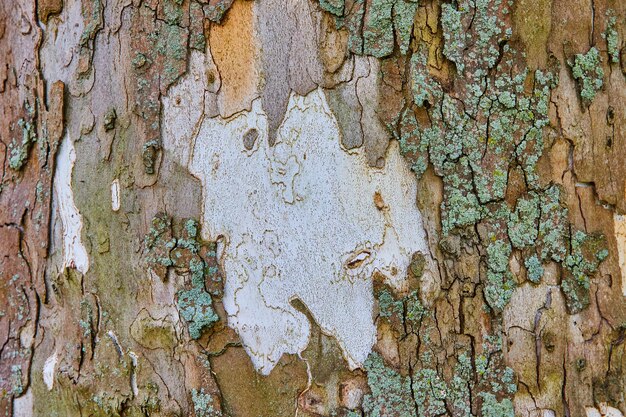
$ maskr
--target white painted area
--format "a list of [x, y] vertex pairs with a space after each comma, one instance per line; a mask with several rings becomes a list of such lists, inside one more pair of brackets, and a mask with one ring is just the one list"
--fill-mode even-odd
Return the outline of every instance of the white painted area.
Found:
[[49, 391], [52, 390], [54, 382], [54, 376], [56, 365], [58, 360], [58, 356], [56, 352], [54, 354], [47, 358], [44, 364], [43, 369], [43, 379], [45, 384]]
[[622, 279], [621, 286], [623, 295], [626, 296], [626, 216], [617, 214], [614, 214], [614, 231], [617, 244], [619, 264], [621, 272]]
[[120, 187], [119, 179], [116, 179], [112, 182], [111, 187], [111, 194], [112, 210], [116, 212], [119, 211], [119, 210], [121, 206]]
[[[368, 168], [363, 150], [348, 152], [340, 147], [339, 128], [321, 90], [315, 90], [305, 97], [292, 94], [286, 115], [278, 132], [276, 145], [270, 149], [267, 138], [267, 118], [258, 99], [254, 101], [251, 112], [241, 112], [228, 119], [205, 118], [197, 134], [189, 170], [201, 180], [204, 189], [203, 232], [206, 238], [214, 239], [224, 235], [224, 264], [226, 276], [224, 306], [229, 317], [228, 322], [238, 333], [256, 369], [267, 375], [284, 353], [297, 354], [307, 347], [311, 327], [306, 316], [290, 305], [292, 299], [301, 299], [323, 331], [337, 339], [351, 368], [359, 367], [370, 353], [376, 334], [373, 318], [372, 274], [379, 270], [392, 285], [402, 286], [412, 253], [419, 251], [426, 253], [427, 247], [421, 216], [416, 206], [416, 179], [403, 161], [395, 142], [390, 146], [384, 170]], [[243, 145], [243, 134], [254, 127], [259, 134], [252, 150], [246, 151]], [[164, 107], [164, 126], [173, 125], [177, 116]], [[384, 209], [377, 209], [373, 199], [376, 191], [383, 197]], [[185, 156], [166, 146], [166, 150], [176, 157]], [[164, 138], [164, 144], [173, 143], [172, 138]], [[187, 146], [184, 142], [174, 146]]]
[[54, 189], [58, 210], [62, 225], [63, 233], [62, 239], [63, 243], [63, 267], [75, 268], [85, 275], [89, 267], [89, 262], [87, 252], [81, 240], [81, 233], [83, 225], [81, 216], [74, 202], [72, 187], [72, 172], [76, 156], [73, 141], [67, 134], [62, 140], [58, 151], [54, 181]]

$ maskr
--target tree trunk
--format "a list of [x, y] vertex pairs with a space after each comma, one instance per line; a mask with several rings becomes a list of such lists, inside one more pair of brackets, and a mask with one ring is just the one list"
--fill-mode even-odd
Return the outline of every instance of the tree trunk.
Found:
[[0, 1], [0, 347], [0, 414], [7, 416], [487, 416], [622, 416], [626, 411], [626, 46], [625, 42], [626, 3], [619, 0], [36, 0]]

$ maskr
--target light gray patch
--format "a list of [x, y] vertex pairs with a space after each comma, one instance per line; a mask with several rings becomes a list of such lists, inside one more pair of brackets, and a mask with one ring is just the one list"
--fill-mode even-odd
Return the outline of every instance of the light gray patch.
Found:
[[319, 30], [319, 16], [312, 12], [309, 0], [292, 0], [286, 3], [281, 0], [268, 0], [254, 4], [257, 21], [259, 38], [263, 52], [261, 62], [263, 83], [261, 94], [262, 106], [268, 117], [269, 134], [268, 139], [270, 146], [274, 145], [276, 138], [276, 132], [286, 112], [291, 89], [300, 95], [306, 95], [320, 85], [323, 75], [323, 67], [318, 56], [317, 37]]
[[294, 3], [293, 14], [297, 30], [293, 33], [293, 43], [290, 49], [289, 66], [289, 80], [290, 88], [298, 94], [304, 97], [322, 83], [323, 73], [323, 66], [319, 57], [318, 36], [317, 34], [321, 32], [321, 21], [322, 15], [312, 10], [310, 1], [298, 1]]
[[[258, 35], [263, 53], [261, 57], [262, 79], [261, 102], [268, 119], [268, 141], [271, 147], [275, 144], [276, 133], [286, 111], [289, 98], [289, 83], [288, 78], [289, 52], [291, 47], [292, 35], [295, 30], [295, 23], [292, 16], [285, 12], [285, 5], [283, 0], [269, 0], [256, 3], [255, 11], [258, 27]], [[282, 16], [278, 20], [277, 16]]]
[[354, 84], [345, 84], [329, 90], [325, 90], [328, 102], [337, 120], [341, 134], [341, 141], [343, 146], [347, 149], [354, 149], [363, 146], [363, 133], [360, 122], [362, 108], [358, 101], [356, 94], [356, 90]]
[[390, 137], [388, 132], [382, 124], [376, 112], [380, 98], [379, 95], [379, 82], [378, 78], [379, 68], [379, 62], [374, 58], [370, 58], [370, 70], [368, 76], [361, 78], [357, 81], [356, 92], [359, 102], [363, 109], [360, 122], [363, 132], [363, 138], [368, 164], [373, 167], [380, 168], [384, 167], [384, 160], [387, 149], [389, 145]]

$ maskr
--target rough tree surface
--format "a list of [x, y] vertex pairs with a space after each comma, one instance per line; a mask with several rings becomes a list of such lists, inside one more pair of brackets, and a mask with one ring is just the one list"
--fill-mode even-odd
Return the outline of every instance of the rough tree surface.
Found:
[[0, 0], [0, 416], [391, 417], [396, 416], [575, 417], [624, 416], [626, 405], [626, 1], [617, 0]]

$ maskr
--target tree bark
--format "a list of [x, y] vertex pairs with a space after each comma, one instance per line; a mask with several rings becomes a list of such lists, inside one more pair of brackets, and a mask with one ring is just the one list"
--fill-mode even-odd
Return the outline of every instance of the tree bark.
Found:
[[0, 328], [0, 414], [8, 416], [486, 416], [622, 416], [626, 411], [626, 111], [626, 3], [618, 0], [287, 0], [17, 0], [0, 2]]

